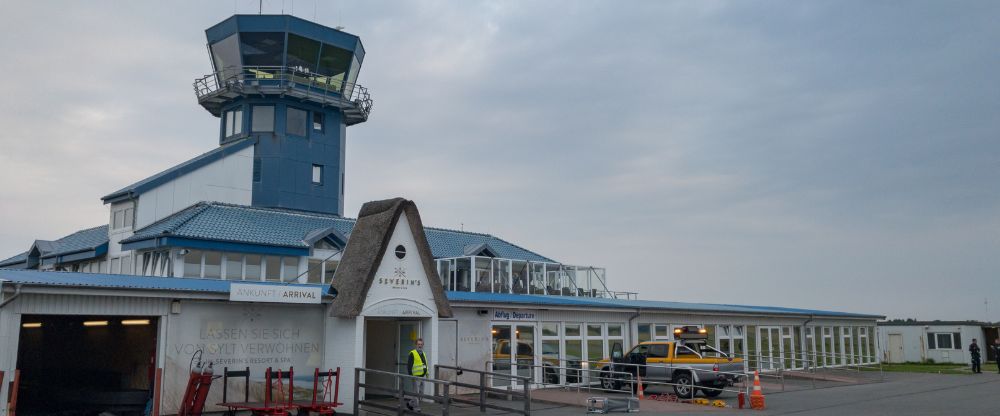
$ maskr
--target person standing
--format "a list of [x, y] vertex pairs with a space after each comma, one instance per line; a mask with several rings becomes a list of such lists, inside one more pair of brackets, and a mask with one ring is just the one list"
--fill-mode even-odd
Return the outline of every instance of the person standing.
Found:
[[980, 348], [977, 344], [977, 340], [973, 338], [968, 350], [970, 354], [972, 362], [972, 369], [973, 373], [981, 373], [981, 352]]
[[998, 373], [1000, 373], [1000, 337], [996, 338], [992, 347], [993, 347], [994, 351], [994, 356], [998, 369]]
[[[415, 343], [415, 348], [410, 351], [408, 358], [407, 368], [410, 376], [424, 378], [427, 374], [427, 360], [423, 351], [424, 342], [422, 338], [418, 338]], [[420, 406], [421, 400], [419, 396], [411, 396], [407, 403], [408, 410], [419, 411], [421, 410]], [[423, 389], [423, 381], [418, 378], [409, 379], [411, 383], [410, 385], [412, 393], [420, 393]]]

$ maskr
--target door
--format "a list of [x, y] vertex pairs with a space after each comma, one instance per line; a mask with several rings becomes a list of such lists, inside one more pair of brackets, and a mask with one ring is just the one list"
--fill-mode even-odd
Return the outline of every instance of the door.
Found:
[[415, 347], [417, 338], [420, 338], [420, 322], [416, 321], [402, 321], [397, 323], [397, 340], [396, 344], [397, 368], [397, 372], [401, 374], [409, 374], [409, 369], [406, 368], [408, 361], [408, 355]]
[[645, 376], [652, 380], [662, 381], [667, 379], [668, 373], [667, 365], [670, 354], [669, 350], [673, 347], [673, 343], [650, 344], [647, 355]]
[[779, 327], [759, 327], [758, 346], [758, 365], [761, 371], [772, 370], [776, 370], [782, 365], [781, 361], [782, 353], [781, 331]]
[[[491, 329], [492, 339], [492, 372], [505, 375], [514, 375], [531, 379], [536, 380], [535, 345], [535, 325], [494, 324]], [[512, 386], [518, 386], [522, 383], [507, 377], [499, 376], [493, 379], [492, 385], [500, 387]]]
[[888, 334], [888, 361], [891, 363], [900, 363], [904, 362], [903, 342], [903, 338], [902, 334]]

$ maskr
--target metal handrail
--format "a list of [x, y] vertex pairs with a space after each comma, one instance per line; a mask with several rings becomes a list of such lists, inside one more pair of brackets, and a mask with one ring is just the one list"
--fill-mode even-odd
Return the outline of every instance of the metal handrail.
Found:
[[[424, 377], [420, 377], [380, 370], [361, 368], [355, 368], [354, 397], [354, 408], [356, 415], [361, 405], [368, 406], [384, 410], [396, 411], [398, 415], [411, 414], [421, 416], [428, 416], [423, 412], [407, 409], [405, 403], [408, 395], [418, 400], [427, 399], [442, 405], [442, 415], [447, 416], [453, 399], [449, 396], [449, 389], [445, 388], [443, 395], [438, 396], [439, 385], [448, 386], [449, 382]], [[380, 391], [386, 393], [390, 393], [398, 401], [397, 408], [365, 399], [360, 399], [360, 388], [365, 388], [366, 393], [370, 390]], [[361, 381], [361, 373], [368, 374], [378, 374], [392, 377], [395, 388], [391, 389], [379, 386], [375, 386]], [[424, 383], [432, 383], [435, 387], [435, 395], [427, 395], [421, 391], [411, 392], [406, 392], [402, 380], [414, 380]]]
[[[481, 412], [486, 412], [487, 408], [529, 416], [531, 412], [531, 393], [530, 378], [508, 374], [498, 373], [445, 365], [435, 365], [435, 379], [441, 379], [440, 373], [442, 369], [455, 371], [456, 376], [468, 372], [479, 375], [479, 385], [464, 383], [457, 380], [445, 382], [444, 388], [449, 391], [451, 386], [462, 387], [478, 390], [478, 401], [473, 401], [451, 396], [451, 401], [479, 406]], [[526, 381], [522, 384], [523, 392], [516, 392], [511, 389], [503, 390], [487, 385], [486, 378], [498, 377], [509, 378], [513, 381], [517, 380]], [[523, 400], [523, 408], [521, 409], [488, 403], [486, 398], [489, 393], [507, 395], [512, 399], [516, 397]], [[446, 391], [445, 396], [450, 397], [450, 393]], [[439, 387], [435, 386], [435, 396]]]
[[320, 93], [324, 96], [324, 103], [334, 103], [342, 105], [352, 105], [362, 112], [366, 118], [370, 113], [373, 103], [368, 89], [358, 84], [294, 67], [274, 66], [234, 66], [208, 74], [195, 80], [193, 86], [199, 100], [229, 89], [242, 91], [248, 86], [266, 85], [270, 87], [282, 88], [303, 87], [308, 91]]

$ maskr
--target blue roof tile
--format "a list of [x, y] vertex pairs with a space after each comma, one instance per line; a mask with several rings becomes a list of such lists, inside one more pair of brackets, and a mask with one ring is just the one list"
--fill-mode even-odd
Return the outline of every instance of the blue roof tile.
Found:
[[53, 247], [53, 251], [43, 254], [42, 257], [46, 258], [83, 251], [92, 250], [108, 242], [108, 225], [103, 225], [79, 231], [54, 241]]
[[[41, 258], [51, 258], [69, 254], [95, 250], [108, 243], [108, 225], [104, 225], [81, 230], [53, 241], [37, 240], [33, 244], [43, 251], [39, 254]], [[9, 266], [25, 262], [28, 258], [29, 252], [27, 251], [4, 260], [0, 261], [0, 267]]]
[[529, 305], [607, 308], [611, 309], [650, 310], [697, 312], [716, 312], [754, 314], [834, 317], [853, 318], [884, 319], [884, 316], [876, 315], [841, 312], [780, 307], [700, 303], [661, 301], [612, 299], [565, 296], [524, 295], [516, 294], [502, 294], [478, 292], [463, 292], [451, 291], [446, 293], [451, 302], [471, 302], [492, 303], [508, 305]]
[[0, 267], [21, 263], [26, 261], [28, 256], [28, 251], [19, 254], [6, 259], [0, 261]]
[[[356, 220], [332, 215], [285, 209], [255, 207], [203, 201], [137, 231], [122, 243], [128, 243], [168, 236], [203, 240], [298, 248], [310, 248], [306, 241], [316, 230], [333, 229], [348, 237]], [[498, 256], [504, 258], [552, 262], [550, 259], [491, 235], [435, 228], [425, 228], [426, 236], [434, 257], [438, 258], [463, 256], [468, 245], [487, 244], [496, 251]]]

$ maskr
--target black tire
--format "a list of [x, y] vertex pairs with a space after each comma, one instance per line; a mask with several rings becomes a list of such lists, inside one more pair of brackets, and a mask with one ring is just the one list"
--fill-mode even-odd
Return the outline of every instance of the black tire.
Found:
[[712, 385], [710, 386], [706, 386], [710, 388], [700, 388], [701, 392], [708, 398], [713, 398], [717, 397], [722, 394], [722, 390], [721, 390], [723, 386], [719, 385]]
[[682, 372], [674, 376], [672, 383], [674, 383], [673, 389], [678, 398], [684, 399], [693, 398], [694, 390], [693, 380], [690, 373]]
[[544, 373], [544, 377], [545, 383], [549, 384], [558, 385], [560, 380], [559, 379], [559, 375], [558, 371], [554, 368], [550, 367], [546, 367], [543, 369]]
[[600, 374], [600, 381], [601, 389], [605, 391], [612, 391], [621, 390], [623, 386], [622, 385], [621, 381], [611, 375], [605, 367]]

